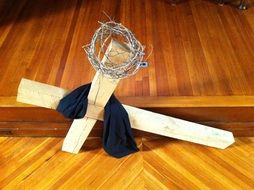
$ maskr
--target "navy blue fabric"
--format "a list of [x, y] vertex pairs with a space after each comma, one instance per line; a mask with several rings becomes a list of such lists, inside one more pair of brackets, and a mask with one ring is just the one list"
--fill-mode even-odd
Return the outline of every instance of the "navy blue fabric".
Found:
[[127, 155], [138, 151], [139, 150], [136, 145], [132, 132], [131, 127], [129, 120], [128, 114], [124, 108], [114, 95], [112, 95], [105, 107], [104, 110], [104, 121], [103, 142], [103, 146], [105, 151], [109, 154], [115, 157], [120, 158]]
[[60, 101], [58, 105], [56, 110], [61, 113], [67, 118], [75, 119], [82, 118], [85, 116], [87, 109], [88, 100], [87, 97], [88, 96], [91, 85], [91, 83], [81, 86], [74, 90], [63, 98]]
[[[114, 95], [112, 95], [106, 105], [104, 109], [104, 117], [103, 140], [103, 147], [106, 152], [110, 155], [117, 158], [121, 158], [122, 157], [138, 151], [138, 149], [133, 136], [129, 119], [128, 114], [124, 108]], [[87, 97], [91, 86], [91, 83], [84, 85], [79, 87], [66, 96], [62, 99], [61, 99], [57, 108], [57, 111], [63, 114], [65, 117], [73, 119], [82, 118], [85, 116], [87, 108], [88, 101]]]

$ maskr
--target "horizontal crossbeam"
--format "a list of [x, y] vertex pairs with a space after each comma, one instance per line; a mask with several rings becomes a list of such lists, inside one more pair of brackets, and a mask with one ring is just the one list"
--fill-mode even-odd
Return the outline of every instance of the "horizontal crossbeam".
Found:
[[[128, 113], [132, 128], [160, 135], [174, 138], [191, 142], [209, 146], [223, 149], [229, 146], [234, 143], [234, 138], [232, 133], [228, 131], [222, 130], [191, 122], [160, 114], [126, 105], [123, 105]], [[56, 109], [59, 102], [63, 97], [69, 93], [69, 91], [61, 88], [49, 85], [26, 79], [22, 79], [19, 86], [17, 100], [19, 102], [25, 103], [48, 108], [52, 109]], [[97, 116], [96, 120], [97, 119], [102, 120], [101, 116]], [[82, 122], [83, 118], [79, 121]]]

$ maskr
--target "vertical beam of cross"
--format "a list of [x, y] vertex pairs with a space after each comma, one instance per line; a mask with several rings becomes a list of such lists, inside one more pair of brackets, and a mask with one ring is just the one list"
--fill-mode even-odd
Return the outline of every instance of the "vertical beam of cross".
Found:
[[[87, 112], [84, 118], [80, 119], [75, 119], [72, 124], [65, 138], [63, 143], [62, 150], [68, 152], [77, 154], [91, 131], [97, 120], [98, 115], [102, 115], [104, 108], [110, 97], [114, 91], [120, 79], [113, 79], [105, 76], [101, 73], [98, 70], [92, 82], [91, 88], [88, 95], [88, 103]], [[126, 47], [126, 46], [114, 40], [112, 40], [102, 60], [105, 64], [109, 64], [112, 62], [119, 64], [123, 63], [124, 61], [128, 60], [130, 53]]]

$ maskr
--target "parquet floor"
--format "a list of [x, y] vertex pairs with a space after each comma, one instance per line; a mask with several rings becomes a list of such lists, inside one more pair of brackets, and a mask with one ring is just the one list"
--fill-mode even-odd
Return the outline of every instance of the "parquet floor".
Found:
[[87, 141], [81, 153], [74, 155], [60, 151], [63, 138], [26, 138], [0, 137], [0, 189], [31, 189], [35, 190], [52, 189], [76, 189], [80, 190], [85, 189], [114, 189], [118, 190], [125, 189], [183, 189], [194, 190], [198, 189], [249, 190], [254, 189], [254, 138], [237, 138], [234, 145], [225, 150], [220, 150], [166, 138], [138, 138], [137, 141], [141, 151], [137, 153], [121, 159], [116, 159], [108, 156], [101, 147], [101, 143], [99, 138], [92, 138]]

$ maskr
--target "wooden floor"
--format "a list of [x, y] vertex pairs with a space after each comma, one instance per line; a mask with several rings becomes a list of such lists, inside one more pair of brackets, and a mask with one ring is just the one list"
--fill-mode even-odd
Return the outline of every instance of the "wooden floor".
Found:
[[[173, 6], [166, 0], [66, 0], [62, 1], [42, 0], [0, 0], [0, 135], [13, 135], [64, 136], [71, 123], [53, 111], [16, 103], [17, 88], [22, 77], [70, 89], [91, 81], [94, 73], [81, 47], [89, 42], [95, 30], [99, 25], [97, 21], [107, 21], [106, 13], [114, 20], [120, 22], [132, 30], [140, 41], [145, 45], [148, 53], [152, 50], [152, 55], [148, 58], [149, 68], [140, 70], [135, 76], [121, 81], [115, 94], [125, 103], [173, 116], [232, 131], [241, 136], [254, 135], [254, 66], [254, 15], [253, 0], [248, 0], [249, 9], [241, 12], [230, 3], [222, 7], [211, 0], [184, 0]], [[237, 138], [233, 146], [224, 151], [166, 138], [159, 139], [138, 137], [137, 141], [141, 151], [122, 159], [110, 158], [101, 148], [100, 138], [90, 138], [81, 153], [75, 156], [60, 151], [63, 138], [58, 138], [0, 137], [0, 189], [136, 189], [214, 189], [245, 190], [254, 189], [254, 137]], [[97, 126], [93, 131], [91, 137], [101, 136], [101, 128]]]
[[62, 142], [62, 138], [8, 138], [0, 137], [0, 189], [9, 189], [16, 190], [25, 189], [80, 189], [115, 189], [119, 190], [124, 189], [171, 189], [193, 190], [200, 189], [247, 190], [254, 189], [254, 138], [237, 138], [234, 145], [225, 150], [220, 150], [166, 138], [155, 139], [143, 138], [138, 138], [137, 141], [141, 151], [137, 153], [121, 159], [116, 159], [108, 156], [101, 147], [101, 143], [99, 138], [88, 139], [81, 153], [74, 155], [60, 151]]
[[103, 12], [107, 13], [111, 18], [123, 24], [131, 29], [139, 40], [147, 47], [147, 54], [153, 49], [152, 53], [148, 60], [150, 64], [149, 68], [141, 70], [136, 76], [123, 80], [116, 91], [118, 96], [207, 96], [248, 95], [254, 95], [254, 69], [253, 65], [254, 59], [254, 17], [253, 0], [249, 0], [249, 9], [245, 11], [240, 11], [229, 3], [222, 7], [211, 0], [192, 0], [180, 1], [176, 6], [172, 6], [169, 0], [148, 0], [144, 1], [128, 0], [121, 1], [115, 0], [67, 0], [54, 2], [49, 0], [23, 0], [19, 1], [11, 0], [1, 0], [0, 5], [0, 74], [0, 96], [16, 96], [17, 89], [20, 79], [24, 77], [70, 89], [90, 81], [94, 73], [81, 46], [89, 43], [95, 29], [99, 26], [98, 21], [104, 21], [108, 20]]
[[[70, 89], [91, 81], [94, 73], [81, 47], [89, 42], [95, 30], [99, 25], [97, 21], [108, 21], [103, 11], [113, 19], [129, 27], [147, 48], [147, 53], [153, 51], [149, 59], [149, 68], [140, 70], [136, 76], [121, 81], [116, 92], [117, 96], [127, 103], [147, 108], [151, 108], [155, 111], [221, 128], [229, 129], [244, 136], [253, 134], [254, 122], [253, 116], [254, 110], [254, 66], [254, 17], [253, 0], [249, 0], [249, 10], [240, 11], [230, 4], [220, 7], [212, 0], [191, 0], [181, 1], [174, 7], [166, 0], [123, 0], [66, 0], [62, 1], [40, 0], [0, 0], [0, 135], [53, 135], [64, 136], [71, 122], [51, 111], [32, 107], [28, 108], [15, 102], [18, 85], [22, 77]], [[28, 138], [0, 137], [0, 189], [160, 189], [254, 189], [254, 137], [237, 138], [233, 146], [224, 151], [169, 139], [138, 138], [137, 142], [142, 151], [122, 159], [110, 158], [101, 148], [100, 138], [92, 138], [86, 144], [83, 152], [75, 156], [60, 151], [63, 138]], [[93, 136], [100, 136], [100, 131]]]

